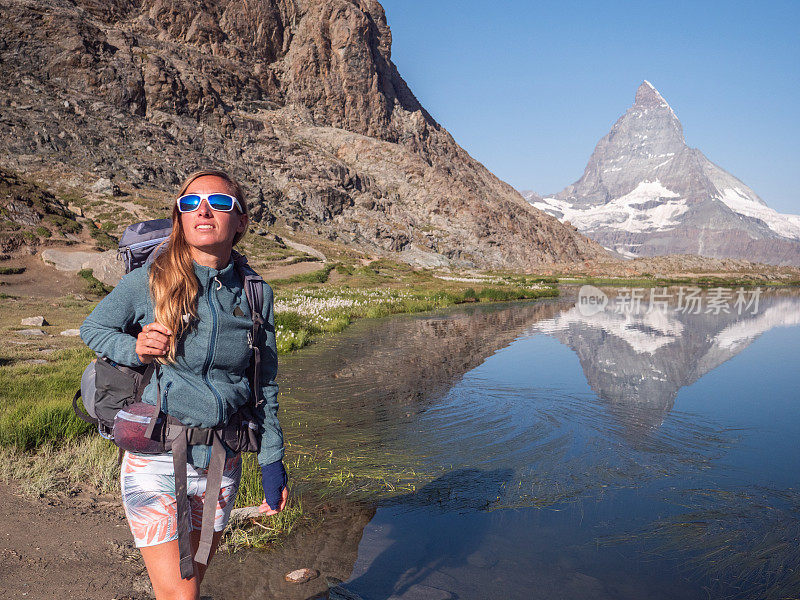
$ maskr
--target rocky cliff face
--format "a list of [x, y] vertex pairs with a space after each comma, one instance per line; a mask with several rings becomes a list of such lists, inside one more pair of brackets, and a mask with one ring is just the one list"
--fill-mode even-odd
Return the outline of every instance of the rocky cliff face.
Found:
[[23, 246], [58, 240], [68, 242], [78, 239], [74, 236], [83, 228], [74, 218], [75, 215], [52, 194], [12, 173], [0, 168], [0, 257], [8, 256]]
[[645, 80], [638, 88], [634, 104], [598, 143], [581, 178], [553, 197], [527, 196], [532, 204], [571, 224], [605, 246], [628, 256], [650, 256], [668, 254], [698, 254], [717, 258], [730, 257], [782, 265], [800, 265], [800, 216], [778, 214], [742, 182], [707, 159], [700, 150], [688, 147], [684, 139], [682, 125], [670, 106], [651, 84]]
[[414, 264], [524, 268], [558, 261], [593, 260], [606, 252], [571, 228], [536, 210], [461, 149], [449, 134], [422, 108], [391, 62], [391, 36], [382, 7], [374, 0], [264, 0], [257, 2], [161, 0], [49, 0], [3, 0], [0, 7], [5, 30], [0, 45], [0, 165], [34, 174], [76, 178], [88, 185], [105, 176], [122, 188], [156, 189], [170, 195], [185, 174], [203, 165], [225, 167], [243, 181], [255, 203], [254, 220], [280, 224], [378, 254], [390, 254]]

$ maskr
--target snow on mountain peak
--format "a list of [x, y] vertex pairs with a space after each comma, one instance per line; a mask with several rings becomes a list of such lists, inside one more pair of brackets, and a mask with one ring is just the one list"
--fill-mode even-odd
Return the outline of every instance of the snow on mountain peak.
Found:
[[635, 105], [638, 105], [644, 108], [666, 108], [673, 112], [671, 107], [652, 84], [648, 81], [644, 80], [637, 90], [635, 98]]
[[660, 231], [668, 230], [676, 226], [678, 217], [688, 210], [688, 206], [679, 198], [679, 194], [665, 187], [657, 179], [651, 182], [647, 180], [640, 182], [633, 190], [605, 204], [592, 207], [588, 209], [576, 209], [569, 202], [552, 197], [529, 201], [535, 207], [564, 220], [568, 220], [580, 230], [595, 230], [601, 228], [608, 228], [633, 232]]
[[602, 245], [628, 256], [643, 256], [670, 253], [695, 253], [709, 256], [742, 258], [778, 264], [800, 264], [800, 215], [781, 214], [770, 208], [747, 185], [706, 158], [701, 152], [686, 145], [681, 124], [667, 102], [649, 81], [644, 80], [637, 89], [635, 102], [597, 144], [580, 179], [555, 195], [542, 198], [531, 194], [526, 198], [533, 206], [571, 224]]

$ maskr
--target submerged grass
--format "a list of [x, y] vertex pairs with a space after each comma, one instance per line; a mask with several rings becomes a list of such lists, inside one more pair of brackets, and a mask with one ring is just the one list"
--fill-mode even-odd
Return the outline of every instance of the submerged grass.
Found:
[[[299, 527], [310, 521], [310, 516], [304, 509], [302, 497], [294, 490], [295, 486], [291, 467], [287, 464], [289, 497], [285, 509], [276, 515], [255, 517], [231, 522], [222, 541], [221, 549], [230, 552], [245, 548], [265, 548], [283, 539]], [[259, 467], [254, 454], [243, 454], [242, 478], [236, 501], [237, 508], [261, 505], [263, 494]]]
[[762, 488], [752, 488], [744, 490], [707, 489], [682, 490], [673, 502], [689, 511], [656, 522], [646, 529], [626, 535], [602, 540], [605, 545], [646, 541], [654, 545], [652, 553], [662, 556], [684, 557], [682, 567], [691, 576], [710, 580], [709, 594], [743, 600], [797, 600], [800, 596], [800, 522], [797, 518], [800, 507], [800, 493], [793, 489], [777, 490]]

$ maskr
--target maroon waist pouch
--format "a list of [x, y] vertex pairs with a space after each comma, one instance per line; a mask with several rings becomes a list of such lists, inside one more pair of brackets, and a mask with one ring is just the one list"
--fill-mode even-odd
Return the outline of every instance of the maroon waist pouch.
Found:
[[[152, 440], [145, 435], [153, 415], [155, 406], [141, 402], [135, 402], [118, 411], [114, 418], [113, 431], [113, 440], [116, 445], [125, 450], [136, 453], [149, 454], [160, 454], [167, 451], [166, 444], [160, 440]], [[165, 414], [161, 413], [156, 421], [156, 427], [160, 427]]]

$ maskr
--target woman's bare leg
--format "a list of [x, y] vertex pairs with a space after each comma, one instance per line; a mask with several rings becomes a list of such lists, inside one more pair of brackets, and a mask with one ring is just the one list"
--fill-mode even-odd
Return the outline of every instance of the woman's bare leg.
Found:
[[[182, 579], [180, 575], [178, 541], [174, 540], [157, 545], [140, 548], [153, 588], [157, 600], [199, 600], [199, 587], [205, 574], [207, 566], [194, 561], [194, 569], [195, 575], [189, 579]], [[199, 544], [200, 532], [195, 530], [191, 532], [191, 542], [192, 556], [196, 553]], [[209, 560], [214, 556], [223, 532], [214, 532]]]

